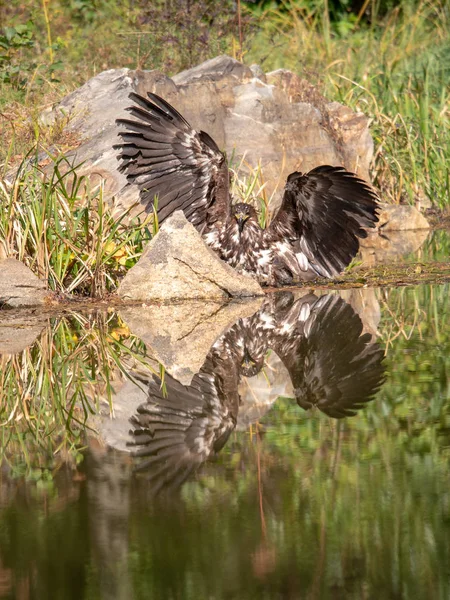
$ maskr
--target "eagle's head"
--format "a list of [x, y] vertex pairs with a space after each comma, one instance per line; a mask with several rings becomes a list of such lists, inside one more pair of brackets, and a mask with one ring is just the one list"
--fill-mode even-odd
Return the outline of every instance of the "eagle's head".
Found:
[[250, 220], [255, 220], [257, 223], [257, 214], [254, 208], [250, 205], [246, 203], [238, 203], [232, 206], [232, 214], [236, 220], [239, 228], [239, 232], [242, 233], [245, 224]]

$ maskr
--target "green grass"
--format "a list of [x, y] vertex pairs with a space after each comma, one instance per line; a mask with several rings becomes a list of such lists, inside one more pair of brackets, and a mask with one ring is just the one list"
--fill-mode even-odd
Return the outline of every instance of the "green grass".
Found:
[[73, 167], [63, 158], [59, 158], [45, 170], [33, 165], [28, 157], [23, 163], [12, 185], [0, 183], [0, 245], [4, 255], [14, 257], [28, 265], [37, 275], [48, 282], [51, 289], [58, 293], [68, 294], [73, 293], [95, 297], [101, 297], [115, 289], [121, 276], [134, 265], [151, 236], [149, 228], [150, 217], [144, 214], [131, 218], [130, 213], [133, 208], [119, 212], [105, 202], [101, 185], [92, 189], [84, 176], [77, 176], [77, 167]]
[[[286, 11], [270, 10], [262, 15], [260, 28], [252, 42], [246, 58], [247, 62], [260, 62], [265, 70], [288, 68], [316, 83], [328, 98], [342, 102], [368, 115], [373, 120], [371, 129], [375, 144], [375, 158], [373, 164], [373, 176], [384, 197], [394, 202], [402, 200], [413, 202], [426, 194], [438, 208], [448, 208], [450, 193], [450, 8], [445, 0], [432, 1], [422, 0], [418, 2], [403, 2], [383, 17], [373, 14], [371, 25], [348, 18], [330, 28], [324, 9], [325, 2], [315, 2], [315, 8], [306, 8], [313, 3], [301, 2], [286, 3]], [[374, 12], [378, 3], [368, 2]]]

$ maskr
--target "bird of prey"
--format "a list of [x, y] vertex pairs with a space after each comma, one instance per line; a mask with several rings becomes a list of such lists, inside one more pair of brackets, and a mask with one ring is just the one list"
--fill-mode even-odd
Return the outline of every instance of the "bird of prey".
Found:
[[123, 141], [115, 147], [120, 150], [120, 170], [125, 173], [129, 183], [136, 184], [140, 191], [140, 201], [149, 212], [153, 209], [156, 196], [160, 224], [176, 210], [182, 210], [187, 218], [201, 233], [206, 243], [225, 261], [235, 268], [256, 278], [260, 283], [275, 286], [322, 277], [333, 278], [349, 264], [359, 249], [359, 239], [367, 236], [366, 228], [374, 227], [377, 220], [378, 197], [372, 187], [342, 167], [320, 166], [307, 173], [295, 172], [288, 176], [280, 208], [266, 229], [260, 227], [255, 209], [249, 204], [240, 202], [233, 204], [230, 192], [230, 175], [226, 158], [212, 138], [203, 131], [195, 131], [173, 107], [156, 94], [148, 93], [148, 99], [133, 92], [129, 97], [134, 103], [127, 109], [134, 119], [118, 119], [117, 123], [124, 128], [119, 133]]
[[316, 296], [310, 293], [296, 300], [289, 292], [266, 299], [261, 308], [253, 316], [240, 319], [219, 338], [210, 349], [204, 364], [189, 386], [184, 386], [166, 372], [162, 389], [160, 380], [155, 374], [149, 383], [147, 400], [131, 419], [133, 454], [143, 460], [138, 469], [146, 471], [153, 485], [153, 494], [165, 489], [176, 489], [204, 462], [223, 447], [236, 425], [240, 401], [238, 386], [242, 378], [255, 376], [263, 367], [267, 351], [272, 348], [284, 364], [293, 383], [295, 398], [300, 407], [307, 409], [315, 407], [333, 418], [352, 416], [374, 397], [384, 380], [383, 351], [377, 343], [372, 342], [369, 334], [364, 334], [361, 319], [349, 304], [337, 295]]

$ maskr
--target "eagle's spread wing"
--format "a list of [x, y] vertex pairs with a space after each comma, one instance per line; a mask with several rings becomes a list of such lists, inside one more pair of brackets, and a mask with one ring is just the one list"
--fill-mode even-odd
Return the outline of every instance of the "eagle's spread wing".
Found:
[[155, 375], [150, 383], [147, 402], [139, 407], [137, 413], [131, 419], [133, 440], [129, 445], [134, 447], [133, 456], [147, 458], [139, 465], [138, 470], [145, 470], [153, 484], [153, 492], [157, 493], [163, 488], [177, 488], [210, 456], [220, 450], [235, 427], [239, 402], [237, 374], [223, 371], [220, 365], [213, 365], [213, 361], [209, 357], [201, 370], [193, 379], [190, 386], [185, 386], [166, 373], [164, 381], [165, 385], [165, 393], [161, 388], [159, 379]]
[[384, 380], [383, 351], [377, 343], [372, 343], [370, 334], [363, 334], [363, 326], [360, 318], [350, 305], [338, 296], [329, 295], [320, 298], [310, 306], [308, 311], [299, 312], [299, 321], [303, 320], [303, 335], [290, 338], [281, 337], [273, 347], [289, 371], [298, 404], [305, 409], [315, 406], [328, 415], [334, 418], [340, 418], [352, 415], [374, 397]]
[[352, 260], [359, 248], [358, 239], [368, 236], [363, 227], [373, 227], [378, 220], [377, 215], [378, 197], [371, 187], [355, 175], [340, 167], [320, 166], [305, 174], [294, 172], [288, 177], [281, 206], [269, 228], [269, 232], [280, 241], [288, 239], [294, 245], [297, 256], [301, 256], [301, 264], [309, 264], [316, 273], [322, 276], [331, 277], [338, 275]]
[[126, 128], [119, 132], [123, 143], [116, 146], [122, 151], [119, 157], [122, 161], [119, 169], [125, 173], [129, 182], [137, 185], [140, 190], [140, 199], [148, 211], [152, 210], [154, 198], [158, 197], [158, 215], [160, 223], [177, 210], [182, 210], [190, 222], [200, 230], [207, 220], [211, 222], [226, 216], [230, 209], [230, 199], [228, 191], [229, 177], [226, 160], [214, 141], [206, 132], [193, 130], [186, 120], [172, 107], [156, 94], [148, 93], [149, 100], [135, 93], [131, 93], [129, 97], [135, 104], [127, 109], [136, 120], [120, 119], [116, 122]]

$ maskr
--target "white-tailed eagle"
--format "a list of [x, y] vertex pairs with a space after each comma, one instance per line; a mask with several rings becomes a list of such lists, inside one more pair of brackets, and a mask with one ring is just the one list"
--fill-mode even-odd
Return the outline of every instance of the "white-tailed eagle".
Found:
[[123, 142], [116, 147], [120, 149], [120, 170], [125, 173], [129, 183], [136, 184], [140, 191], [140, 200], [148, 211], [152, 211], [154, 199], [158, 197], [158, 215], [160, 224], [176, 210], [182, 210], [187, 218], [201, 233], [205, 241], [225, 261], [239, 270], [255, 276], [260, 283], [275, 286], [322, 277], [334, 278], [349, 264], [359, 249], [359, 239], [367, 236], [365, 228], [373, 227], [377, 221], [378, 197], [369, 184], [341, 167], [320, 166], [307, 173], [294, 172], [288, 176], [280, 208], [266, 229], [260, 227], [255, 209], [251, 205], [243, 203], [233, 204], [229, 188], [230, 177], [226, 158], [212, 138], [206, 132], [193, 130], [187, 121], [170, 105], [156, 94], [148, 93], [148, 99], [132, 92], [130, 99], [135, 103], [127, 109], [135, 119], [120, 119], [116, 122], [125, 128], [119, 132]]

